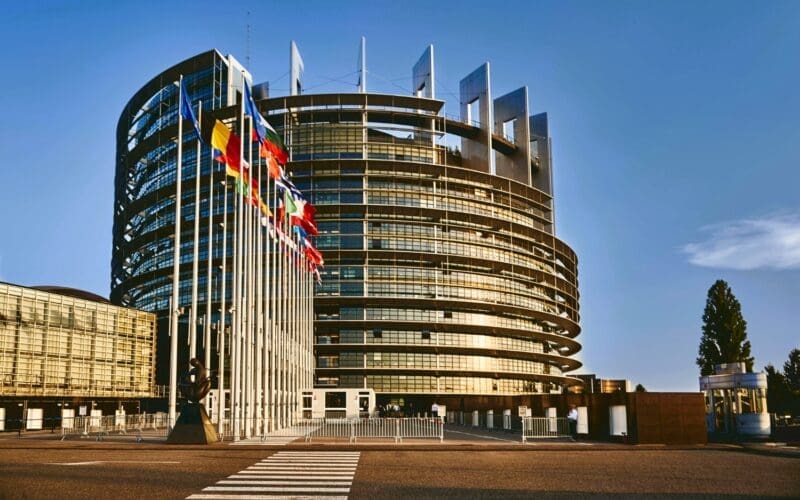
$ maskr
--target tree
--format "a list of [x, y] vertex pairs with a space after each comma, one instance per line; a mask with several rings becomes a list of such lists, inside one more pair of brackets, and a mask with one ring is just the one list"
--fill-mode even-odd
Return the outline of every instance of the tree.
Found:
[[800, 396], [800, 349], [793, 349], [789, 354], [788, 360], [784, 363], [783, 370], [783, 375], [787, 384], [791, 390], [795, 392], [796, 395]]
[[751, 344], [746, 338], [746, 322], [742, 316], [740, 304], [727, 283], [723, 280], [717, 280], [708, 291], [707, 300], [703, 316], [702, 336], [699, 347], [699, 356], [696, 361], [701, 370], [701, 375], [705, 376], [713, 374], [715, 365], [724, 363], [745, 362], [746, 372], [752, 372], [754, 359], [751, 355]]
[[777, 371], [773, 365], [767, 364], [764, 369], [767, 379], [767, 407], [770, 412], [780, 414], [784, 414], [790, 410], [791, 406], [791, 393], [785, 377], [781, 372]]
[[640, 383], [638, 384], [637, 384], [635, 388], [635, 392], [647, 392], [647, 389]]

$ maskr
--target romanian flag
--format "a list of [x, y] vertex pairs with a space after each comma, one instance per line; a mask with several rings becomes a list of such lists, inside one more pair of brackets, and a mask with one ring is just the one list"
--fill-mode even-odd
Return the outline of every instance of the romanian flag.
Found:
[[[241, 165], [241, 139], [219, 120], [215, 120], [213, 127], [210, 132], [210, 143], [213, 148], [217, 150], [215, 157], [216, 160], [226, 164], [228, 175], [235, 176], [242, 170]], [[249, 167], [245, 164], [245, 168]]]

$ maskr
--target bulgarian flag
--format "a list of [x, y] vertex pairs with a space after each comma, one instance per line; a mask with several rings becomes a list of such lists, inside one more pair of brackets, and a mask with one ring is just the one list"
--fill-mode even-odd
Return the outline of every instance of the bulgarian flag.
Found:
[[253, 137], [260, 145], [260, 153], [262, 157], [273, 156], [280, 165], [285, 165], [288, 160], [288, 152], [282, 139], [275, 130], [258, 111], [252, 96], [248, 83], [244, 81], [245, 103], [245, 113], [251, 117], [253, 121]]

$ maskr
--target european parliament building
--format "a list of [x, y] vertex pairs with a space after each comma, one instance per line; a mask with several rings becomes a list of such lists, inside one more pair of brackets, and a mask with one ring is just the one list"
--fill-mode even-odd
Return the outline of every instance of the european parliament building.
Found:
[[[380, 403], [429, 402], [439, 397], [510, 396], [555, 392], [582, 382], [568, 373], [578, 368], [579, 300], [576, 254], [555, 233], [551, 148], [547, 114], [530, 114], [527, 87], [496, 97], [492, 94], [489, 63], [480, 66], [460, 81], [459, 103], [450, 103], [447, 114], [444, 101], [437, 98], [433, 46], [427, 48], [411, 71], [413, 87], [406, 95], [368, 92], [363, 65], [357, 92], [316, 94], [302, 92], [303, 61], [292, 43], [290, 95], [270, 96], [268, 84], [253, 85], [256, 106], [283, 138], [289, 152], [288, 173], [315, 206], [318, 225], [317, 245], [326, 262], [314, 295], [313, 355], [315, 388], [373, 388]], [[220, 117], [237, 117], [243, 80], [251, 77], [234, 58], [213, 50], [185, 60], [152, 79], [131, 100], [120, 117], [117, 134], [115, 210], [111, 295], [112, 302], [155, 313], [165, 327], [171, 290], [175, 189], [175, 143], [178, 109], [176, 80], [183, 75], [192, 103], [202, 102], [203, 112]], [[213, 229], [224, 221], [233, 204], [218, 187], [225, 174], [214, 173], [209, 151], [202, 149], [199, 267], [201, 271], [197, 312], [212, 311], [208, 324], [217, 324], [223, 297], [220, 292], [221, 234]], [[186, 230], [191, 232], [196, 184], [193, 140], [184, 146], [183, 198]], [[193, 238], [182, 236], [180, 308], [189, 306]], [[158, 383], [166, 383], [166, 328], [160, 328]], [[208, 233], [216, 243], [208, 255]]]

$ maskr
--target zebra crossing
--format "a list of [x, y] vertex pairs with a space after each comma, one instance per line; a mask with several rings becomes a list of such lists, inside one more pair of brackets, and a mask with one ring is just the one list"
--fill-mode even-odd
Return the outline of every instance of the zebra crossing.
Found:
[[201, 493], [190, 495], [187, 500], [248, 500], [286, 498], [305, 499], [318, 498], [327, 500], [338, 499], [347, 499], [357, 467], [361, 452], [289, 451], [281, 451], [204, 489]]

